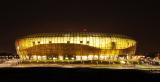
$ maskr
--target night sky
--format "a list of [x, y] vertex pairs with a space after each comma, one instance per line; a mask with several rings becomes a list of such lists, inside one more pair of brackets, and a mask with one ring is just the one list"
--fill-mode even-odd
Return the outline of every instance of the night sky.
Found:
[[58, 32], [80, 32], [84, 30], [82, 29], [87, 29], [88, 32], [99, 32], [114, 33], [127, 35], [134, 38], [137, 42], [138, 52], [160, 50], [160, 32], [159, 28], [160, 26], [160, 18], [159, 5], [157, 2], [147, 1], [148, 0], [140, 1], [132, 0], [124, 1], [120, 0], [118, 1], [114, 1], [106, 2], [109, 0], [99, 2], [101, 1], [100, 0], [96, 1], [80, 1], [78, 2], [77, 0], [69, 1], [68, 0], [60, 2], [59, 0], [54, 0], [46, 1], [48, 0], [40, 1], [42, 0], [36, 1], [31, 1], [27, 0], [26, 2], [23, 0], [19, 1], [11, 0], [10, 1], [4, 0], [4, 1], [0, 3], [0, 51], [15, 52], [15, 48], [14, 41], [19, 37], [26, 35], [35, 33]]

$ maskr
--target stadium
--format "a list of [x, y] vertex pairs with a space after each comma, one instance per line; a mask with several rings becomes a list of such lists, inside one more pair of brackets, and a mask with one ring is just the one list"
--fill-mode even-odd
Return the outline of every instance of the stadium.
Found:
[[86, 61], [109, 61], [107, 60], [117, 61], [119, 56], [131, 56], [135, 55], [136, 47], [136, 41], [128, 36], [116, 34], [103, 33], [89, 32], [60, 32], [56, 33], [41, 33], [29, 35], [19, 38], [16, 40], [15, 44], [17, 52], [21, 60], [26, 61], [34, 62], [34, 61], [53, 62], [67, 62]]

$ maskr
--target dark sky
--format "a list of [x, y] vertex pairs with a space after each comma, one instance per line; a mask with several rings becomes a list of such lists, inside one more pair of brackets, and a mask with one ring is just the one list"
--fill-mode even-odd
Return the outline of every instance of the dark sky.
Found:
[[112, 1], [106, 2], [109, 0], [103, 1], [99, 1], [101, 0], [95, 1], [80, 1], [78, 2], [77, 0], [69, 1], [68, 0], [60, 2], [59, 0], [54, 0], [46, 1], [48, 0], [40, 1], [42, 0], [36, 1], [31, 1], [27, 0], [26, 2], [23, 0], [19, 1], [11, 0], [7, 1], [7, 0], [2, 1], [0, 4], [0, 51], [4, 51], [15, 52], [15, 48], [14, 43], [15, 39], [21, 36], [34, 33], [57, 32], [74, 32], [82, 31], [82, 29], [87, 28], [89, 32], [98, 32], [115, 33], [122, 34], [130, 36], [134, 38], [138, 41], [138, 52], [145, 51], [151, 51], [160, 49], [160, 29], [159, 31], [160, 23], [160, 18], [159, 5], [157, 2], [147, 1], [148, 0], [140, 1], [133, 0], [123, 1], [122, 0], [116, 1]]

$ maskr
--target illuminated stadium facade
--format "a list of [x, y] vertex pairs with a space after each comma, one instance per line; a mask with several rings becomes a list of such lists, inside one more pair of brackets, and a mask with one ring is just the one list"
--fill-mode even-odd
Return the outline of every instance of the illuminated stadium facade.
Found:
[[136, 48], [136, 41], [127, 36], [114, 34], [101, 33], [87, 32], [61, 32], [57, 33], [43, 33], [30, 35], [22, 37], [16, 40], [16, 44], [15, 42], [17, 52], [20, 58], [21, 59], [25, 61], [25, 60], [34, 61], [57, 62], [62, 61], [60, 62], [64, 62], [73, 61], [71, 62], [78, 61], [106, 61], [111, 60], [116, 61], [118, 56], [123, 55], [129, 55], [131, 56], [135, 54]]

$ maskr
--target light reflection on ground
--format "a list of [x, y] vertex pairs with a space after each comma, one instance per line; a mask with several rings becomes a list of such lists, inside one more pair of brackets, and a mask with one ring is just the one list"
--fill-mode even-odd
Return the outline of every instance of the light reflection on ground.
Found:
[[160, 66], [146, 65], [147, 64], [142, 65], [144, 64], [139, 65], [139, 64], [134, 65], [130, 64], [131, 65], [127, 64], [129, 65], [121, 64], [39, 64], [41, 63], [37, 64], [31, 64], [33, 63], [29, 64], [19, 64], [17, 63], [21, 60], [13, 59], [11, 60], [9, 60], [2, 63], [0, 63], [0, 68], [7, 68], [5, 67], [14, 68], [23, 68], [38, 67], [53, 67], [68, 68], [87, 68], [102, 69], [132, 69], [145, 70], [150, 71], [156, 73], [160, 73]]

